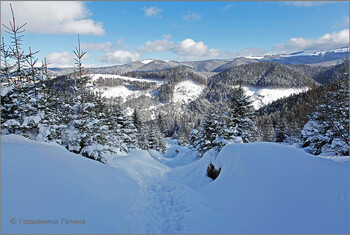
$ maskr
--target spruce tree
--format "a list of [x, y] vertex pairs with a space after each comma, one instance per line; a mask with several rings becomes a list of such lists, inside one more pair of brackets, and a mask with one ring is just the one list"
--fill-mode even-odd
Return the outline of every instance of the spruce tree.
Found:
[[237, 88], [233, 89], [228, 103], [228, 107], [224, 117], [225, 127], [222, 132], [223, 136], [226, 140], [232, 140], [241, 138], [244, 143], [247, 143], [256, 140], [256, 131], [257, 131], [254, 114], [254, 109], [248, 96], [246, 96], [241, 85]]
[[221, 147], [221, 142], [217, 141], [220, 136], [222, 132], [223, 124], [221, 120], [220, 116], [218, 112], [215, 108], [210, 108], [212, 109], [209, 109], [204, 118], [201, 125], [201, 129], [198, 135], [197, 140], [194, 140], [194, 146], [203, 154], [207, 151], [215, 147]]
[[258, 129], [259, 139], [259, 141], [268, 142], [272, 142], [274, 138], [275, 132], [273, 126], [272, 120], [270, 116], [268, 115], [262, 115], [264, 116], [257, 117], [256, 121]]
[[135, 108], [132, 115], [132, 120], [134, 125], [137, 129], [140, 132], [142, 124], [140, 119], [139, 114], [136, 109], [137, 108]]
[[[321, 154], [326, 155], [340, 155], [345, 156], [349, 155], [349, 76], [348, 69], [342, 70], [343, 76], [336, 79], [334, 83], [330, 85], [330, 90], [324, 98], [323, 96], [322, 104], [317, 106], [315, 111], [308, 122], [307, 122], [302, 131], [302, 147], [311, 153], [317, 155]], [[348, 67], [348, 62], [344, 64]]]

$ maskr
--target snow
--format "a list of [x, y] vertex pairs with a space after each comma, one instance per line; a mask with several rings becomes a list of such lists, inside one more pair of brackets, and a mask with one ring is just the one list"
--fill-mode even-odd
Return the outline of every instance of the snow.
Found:
[[15, 88], [12, 86], [1, 86], [1, 96], [4, 97], [5, 96]]
[[250, 59], [259, 59], [257, 60], [262, 59], [265, 57], [263, 56], [245, 56], [245, 58]]
[[[232, 221], [231, 226], [233, 233], [347, 233], [349, 226], [349, 171], [348, 164], [343, 164], [329, 160], [321, 159], [308, 154], [299, 149], [275, 144], [263, 143], [228, 145], [219, 154], [214, 165], [223, 169], [217, 180], [201, 191], [214, 200], [221, 211]], [[250, 226], [253, 220], [254, 226]]]
[[[252, 104], [256, 110], [278, 99], [303, 92], [307, 91], [309, 89], [308, 87], [298, 88], [261, 88], [250, 86], [244, 86], [243, 88], [248, 96], [251, 96]], [[173, 102], [180, 104], [187, 104], [192, 101], [198, 98], [202, 93], [205, 88], [205, 86], [197, 83], [191, 80], [187, 80], [178, 83], [175, 85], [174, 90]], [[136, 98], [142, 95], [145, 95], [150, 97], [154, 96], [154, 88], [147, 90], [142, 90], [142, 91], [130, 89], [127, 86], [121, 85], [122, 86], [110, 87], [102, 89], [97, 87], [92, 88], [96, 91], [101, 90], [104, 97], [109, 98], [116, 97], [120, 97], [124, 100], [132, 98]], [[155, 82], [157, 87], [161, 86], [164, 82], [159, 80], [154, 79], [142, 78], [133, 78], [119, 75], [107, 74], [91, 74], [92, 78], [90, 82], [91, 83], [101, 77], [106, 78], [116, 78], [124, 80], [127, 84], [128, 81]]]
[[[173, 103], [188, 103], [196, 99], [202, 92], [205, 88], [205, 86], [197, 84], [191, 80], [186, 80], [175, 85], [174, 90], [174, 96]], [[109, 87], [105, 89], [101, 89], [103, 97], [109, 98], [114, 97], [120, 97], [124, 100], [132, 98], [136, 98], [142, 95], [144, 95], [152, 97], [154, 94], [152, 95], [154, 88], [152, 89], [141, 91], [129, 89], [128, 87], [121, 85], [123, 86]], [[141, 79], [132, 78], [116, 75], [111, 75], [105, 76], [103, 77], [109, 77], [109, 76], [118, 78], [122, 79], [126, 81], [140, 81], [153, 82], [157, 82], [157, 87], [164, 83], [158, 80], [151, 79], [147, 79], [139, 78]], [[97, 79], [101, 76], [97, 74], [98, 75], [93, 75], [93, 80]], [[101, 88], [94, 88], [95, 92]]]
[[[38, 233], [153, 233], [272, 233], [348, 233], [349, 225], [349, 160], [337, 161], [313, 156], [296, 147], [269, 143], [231, 144], [224, 147], [220, 153], [210, 150], [200, 160], [196, 158], [197, 152], [189, 149], [185, 146], [179, 146], [175, 140], [168, 139], [169, 147], [164, 155], [154, 150], [137, 150], [128, 154], [112, 156], [105, 165], [72, 153], [58, 145], [32, 141], [16, 135], [2, 136], [1, 142], [1, 202], [1, 215], [2, 233]], [[219, 177], [214, 181], [205, 175], [209, 162], [222, 169]], [[24, 219], [45, 219], [58, 220], [58, 224], [41, 224], [31, 225], [23, 224]], [[85, 220], [86, 224], [61, 224], [61, 218], [75, 220]], [[15, 224], [10, 222], [11, 218], [16, 218]]]
[[[99, 233], [106, 231], [117, 233], [121, 231], [120, 223], [127, 215], [129, 209], [135, 199], [138, 187], [136, 182], [123, 171], [118, 171], [114, 168], [69, 152], [64, 147], [52, 144], [31, 141], [20, 136], [11, 135], [1, 137], [1, 232], [19, 234], [31, 233], [35, 234], [64, 233]], [[58, 224], [24, 224], [25, 220], [58, 220]], [[60, 224], [62, 219], [85, 220], [86, 224]], [[11, 218], [17, 219], [15, 224], [10, 223]]]
[[141, 95], [139, 91], [133, 91], [124, 86], [117, 86], [115, 87], [109, 87], [108, 89], [104, 90], [103, 91], [102, 96], [107, 98], [116, 97], [121, 97], [125, 99], [130, 96], [133, 95], [135, 95], [134, 96], [138, 94]]
[[152, 157], [148, 151], [138, 150], [139, 151], [134, 151], [130, 153], [127, 157], [117, 158], [112, 158], [107, 161], [107, 165], [108, 164], [116, 168], [126, 172], [130, 177], [134, 179], [140, 184], [144, 184], [148, 181], [153, 179], [162, 178], [166, 173], [166, 172], [170, 171], [170, 168], [161, 163], [157, 161]]
[[251, 97], [252, 104], [256, 110], [272, 102], [284, 97], [287, 97], [293, 94], [296, 94], [307, 91], [309, 89], [308, 87], [298, 88], [261, 88], [250, 86], [243, 86], [244, 92], [245, 90], [246, 95]]
[[173, 102], [178, 103], [188, 103], [194, 100], [199, 97], [199, 96], [203, 91], [205, 88], [205, 86], [204, 85], [200, 85], [191, 80], [187, 80], [178, 83], [175, 85], [174, 90]]
[[[163, 81], [158, 80], [154, 79], [142, 78], [135, 78], [118, 75], [110, 74], [91, 74], [91, 79], [89, 82], [89, 88], [90, 86], [95, 92], [100, 91], [102, 92], [102, 96], [108, 98], [117, 97], [121, 97], [124, 101], [124, 102], [128, 99], [132, 98], [136, 98], [140, 96], [144, 95], [152, 97], [152, 90], [154, 90], [154, 88], [146, 90], [135, 90], [128, 87], [128, 82], [132, 82], [135, 81], [139, 82], [156, 83], [156, 87], [162, 86], [163, 82]], [[120, 79], [125, 81], [125, 85], [119, 85], [121, 86], [103, 88], [99, 87], [92, 87], [93, 81], [97, 81], [100, 77], [105, 78], [111, 78]]]
[[312, 55], [319, 56], [319, 55], [323, 56], [327, 53], [336, 53], [347, 52], [349, 51], [349, 47], [345, 47], [341, 48], [334, 49], [328, 50], [314, 51], [308, 50], [310, 51], [304, 51], [288, 54], [284, 54], [280, 56], [285, 57], [289, 57], [298, 56], [303, 55], [301, 56]]
[[155, 60], [149, 59], [145, 60], [142, 60], [141, 63], [146, 64], [148, 64], [154, 61]]

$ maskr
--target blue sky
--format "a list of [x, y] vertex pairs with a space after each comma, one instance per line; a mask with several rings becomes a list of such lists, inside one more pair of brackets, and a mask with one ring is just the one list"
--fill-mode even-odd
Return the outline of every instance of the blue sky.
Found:
[[[77, 34], [80, 34], [83, 49], [89, 52], [84, 62], [88, 65], [106, 65], [127, 63], [131, 61], [149, 59], [178, 60], [198, 60], [218, 58], [232, 58], [240, 56], [261, 56], [265, 54], [287, 53], [299, 51], [335, 49], [349, 45], [349, 2], [280, 2], [258, 1], [254, 2], [222, 1], [197, 1], [193, 2], [185, 1], [167, 2], [158, 1], [154, 2], [150, 1], [141, 2], [105, 1], [77, 2], [12, 2], [18, 23], [27, 22], [24, 44], [25, 50], [29, 45], [34, 50], [41, 50], [38, 54], [39, 59], [46, 57], [52, 66], [74, 66], [72, 49], [76, 46]], [[9, 2], [1, 1], [1, 17], [2, 23], [8, 23], [10, 17]], [[9, 41], [8, 37], [2, 31], [5, 41]]]

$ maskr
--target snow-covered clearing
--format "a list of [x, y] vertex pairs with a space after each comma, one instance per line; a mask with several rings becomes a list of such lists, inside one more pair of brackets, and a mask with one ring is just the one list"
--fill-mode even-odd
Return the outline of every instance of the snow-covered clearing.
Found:
[[188, 103], [198, 98], [205, 88], [205, 86], [204, 85], [200, 85], [195, 82], [194, 82], [191, 80], [188, 80], [180, 82], [179, 83], [175, 85], [174, 92], [173, 101], [176, 103]]
[[[151, 98], [152, 94], [151, 94], [153, 89], [143, 90], [137, 90], [130, 87], [128, 82], [137, 82], [156, 83], [156, 87], [157, 87], [163, 84], [163, 81], [158, 80], [154, 79], [140, 78], [135, 78], [118, 75], [108, 74], [90, 74], [91, 78], [88, 84], [88, 86], [96, 92], [102, 92], [102, 96], [107, 98], [118, 97], [122, 98], [125, 101], [132, 98], [136, 98], [143, 95], [150, 96]], [[125, 81], [125, 84], [113, 87], [102, 88], [100, 87], [94, 87], [92, 83], [100, 78], [109, 79], [119, 79]]]
[[[182, 146], [178, 146], [174, 140], [168, 140], [170, 145], [165, 154], [152, 151], [136, 150], [127, 155], [120, 155], [110, 158], [107, 165], [76, 155], [57, 145], [32, 141], [16, 135], [2, 136], [1, 143], [1, 233], [28, 233], [220, 233], [349, 233], [349, 161], [338, 162], [310, 155], [299, 149], [289, 146], [267, 143], [235, 144], [226, 146], [220, 153], [208, 152], [200, 159], [196, 159], [196, 152]], [[206, 170], [209, 163], [222, 168], [219, 177], [214, 181], [206, 176]], [[77, 224], [65, 224], [66, 220], [85, 221]], [[58, 223], [28, 224], [40, 220]]]
[[117, 86], [115, 87], [111, 87], [102, 90], [102, 96], [107, 98], [118, 97], [124, 98], [123, 99], [124, 101], [129, 98], [135, 98], [140, 96], [144, 94], [145, 95], [149, 95], [149, 93], [145, 92], [132, 90], [124, 86]]
[[154, 61], [155, 60], [149, 59], [145, 60], [139, 61], [144, 64], [148, 64]]
[[284, 97], [287, 97], [293, 94], [297, 94], [302, 92], [306, 92], [309, 88], [308, 87], [300, 88], [262, 88], [250, 86], [243, 86], [243, 88], [247, 96], [251, 96], [250, 97], [252, 101], [252, 104], [255, 109], [258, 109], [272, 102]]

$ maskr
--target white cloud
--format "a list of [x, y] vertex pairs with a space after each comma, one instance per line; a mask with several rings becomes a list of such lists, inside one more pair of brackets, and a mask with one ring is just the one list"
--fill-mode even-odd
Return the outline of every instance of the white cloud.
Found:
[[[105, 31], [101, 22], [96, 22], [93, 20], [88, 18], [92, 14], [86, 7], [84, 2], [76, 1], [63, 1], [59, 2], [51, 1], [16, 1], [11, 2], [15, 15], [17, 24], [29, 23], [25, 26], [27, 32], [38, 33], [74, 34], [97, 35], [104, 35]], [[11, 18], [11, 12], [9, 4], [10, 2], [1, 1], [1, 22], [7, 25]]]
[[182, 17], [185, 21], [190, 22], [198, 21], [201, 20], [201, 16], [198, 13], [194, 12], [189, 12], [185, 15], [182, 15]]
[[[47, 64], [48, 62], [49, 67], [75, 67], [74, 55], [73, 53], [65, 52], [54, 52], [46, 56]], [[82, 60], [83, 62], [83, 66], [85, 66], [85, 62], [90, 60], [91, 59], [91, 55], [87, 53], [86, 53], [83, 58]]]
[[322, 5], [333, 4], [337, 2], [335, 1], [287, 1], [283, 2], [285, 5], [289, 5], [299, 7], [312, 7]]
[[349, 45], [349, 29], [345, 29], [337, 32], [328, 33], [316, 39], [306, 39], [301, 37], [299, 38], [291, 38], [287, 43], [283, 44], [279, 44], [272, 48], [275, 50], [279, 50], [286, 53], [291, 52], [299, 51], [300, 50], [323, 50], [334, 49], [347, 46]]
[[161, 13], [163, 10], [154, 6], [150, 7], [148, 7], [148, 8], [144, 6], [142, 9], [144, 10], [145, 14], [146, 17], [150, 17], [161, 18]]
[[139, 48], [138, 50], [143, 53], [144, 52], [160, 52], [167, 51], [173, 49], [175, 44], [166, 38], [163, 39], [158, 40], [154, 41], [147, 41], [145, 45]]
[[233, 7], [233, 4], [231, 3], [222, 8], [222, 11], [225, 11]]
[[140, 60], [141, 54], [136, 52], [132, 52], [121, 50], [115, 50], [117, 51], [106, 53], [102, 58], [102, 62], [111, 63], [123, 64], [126, 63], [133, 61], [137, 61]]
[[51, 67], [73, 67], [74, 65], [74, 57], [72, 53], [66, 52], [54, 52], [46, 56], [47, 62], [50, 66]]
[[184, 41], [178, 42], [174, 49], [174, 52], [186, 59], [194, 59], [215, 58], [219, 58], [228, 57], [232, 55], [231, 53], [219, 50], [220, 49], [211, 49], [201, 41], [200, 42], [196, 42], [192, 39], [185, 39]]

